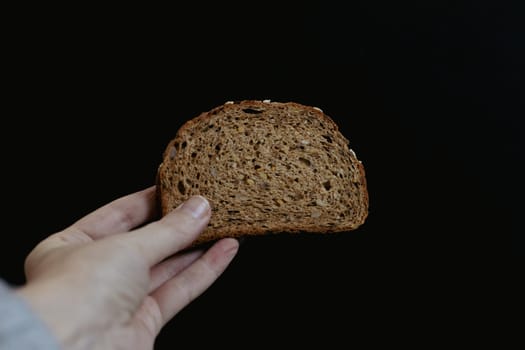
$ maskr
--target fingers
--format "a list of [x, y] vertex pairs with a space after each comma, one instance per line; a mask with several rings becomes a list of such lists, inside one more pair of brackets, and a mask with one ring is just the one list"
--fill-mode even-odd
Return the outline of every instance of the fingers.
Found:
[[159, 308], [162, 318], [161, 327], [168, 322], [171, 318], [208, 288], [223, 272], [236, 254], [238, 250], [238, 243], [235, 239], [225, 238], [216, 243], [203, 255], [192, 264], [182, 271], [174, 278], [168, 281], [151, 294], [151, 297], [155, 299]]
[[156, 205], [155, 186], [143, 190], [123, 197], [122, 197], [104, 206], [89, 214], [75, 223], [72, 227], [86, 234], [93, 239], [98, 239], [112, 234], [126, 232], [154, 218], [156, 211]]
[[196, 260], [203, 255], [204, 252], [201, 250], [195, 250], [185, 253], [179, 254], [160, 263], [154, 267], [152, 269], [150, 273], [150, 288], [148, 294], [155, 290], [164, 283], [169, 280], [175, 276], [181, 271], [187, 267]]
[[211, 210], [208, 202], [204, 197], [198, 196], [193, 196], [176, 209], [171, 212], [160, 220], [136, 230], [128, 234], [125, 239], [134, 247], [139, 250], [140, 255], [152, 266], [188, 246], [206, 227], [211, 215]]

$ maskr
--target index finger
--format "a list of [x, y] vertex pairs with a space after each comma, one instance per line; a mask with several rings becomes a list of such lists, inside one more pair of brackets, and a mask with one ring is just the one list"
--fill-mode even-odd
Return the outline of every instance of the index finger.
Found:
[[94, 240], [99, 239], [112, 234], [126, 232], [154, 218], [157, 212], [155, 186], [153, 186], [120, 198], [107, 204], [84, 217], [71, 226], [83, 232]]

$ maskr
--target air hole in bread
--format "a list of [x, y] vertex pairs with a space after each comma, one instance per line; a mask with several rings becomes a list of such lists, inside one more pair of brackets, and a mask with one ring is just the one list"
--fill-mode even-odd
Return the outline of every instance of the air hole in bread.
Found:
[[197, 155], [196, 151], [195, 153], [194, 151], [191, 155], [192, 158], [195, 158]]
[[327, 181], [323, 183], [323, 187], [328, 191], [330, 190], [332, 186], [331, 185], [330, 181]]
[[331, 137], [327, 135], [322, 135], [322, 136], [328, 143], [332, 143], [333, 142]]
[[185, 194], [185, 189], [186, 191], [183, 181], [179, 181], [177, 187], [178, 191], [183, 195]]
[[300, 157], [299, 160], [301, 163], [307, 166], [310, 166], [311, 164], [310, 160], [306, 159], [307, 158]]
[[259, 110], [251, 108], [246, 108], [242, 110], [244, 112], [250, 114], [258, 114], [263, 113], [263, 110]]
[[187, 144], [187, 143], [185, 140], [181, 145], [182, 149], [186, 148]]

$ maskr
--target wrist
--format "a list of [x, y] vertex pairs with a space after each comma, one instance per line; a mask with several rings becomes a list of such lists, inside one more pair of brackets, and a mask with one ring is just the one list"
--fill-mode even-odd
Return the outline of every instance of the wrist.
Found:
[[74, 296], [63, 294], [63, 288], [57, 288], [57, 282], [41, 281], [36, 281], [27, 284], [19, 288], [15, 291], [16, 295], [24, 301], [35, 315], [40, 319], [61, 346], [70, 349], [84, 348], [84, 346], [78, 347], [79, 340], [87, 341], [85, 336], [90, 333], [85, 331], [83, 325], [86, 324], [83, 313], [78, 311], [78, 307], [73, 308], [73, 305], [78, 304], [79, 300], [74, 300]]

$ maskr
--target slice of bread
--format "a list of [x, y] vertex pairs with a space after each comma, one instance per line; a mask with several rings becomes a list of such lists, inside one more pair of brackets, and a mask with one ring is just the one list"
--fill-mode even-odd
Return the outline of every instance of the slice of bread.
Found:
[[221, 238], [284, 232], [289, 233], [301, 232], [320, 233], [338, 232], [352, 230], [364, 223], [368, 213], [368, 195], [363, 165], [348, 146], [348, 140], [341, 134], [333, 120], [316, 107], [311, 107], [292, 102], [286, 103], [247, 100], [239, 102], [228, 102], [185, 123], [178, 131], [174, 139], [168, 144], [158, 171], [157, 184], [163, 215], [175, 208], [190, 196], [199, 194], [207, 198], [212, 206], [212, 217], [207, 228], [195, 242], [197, 244]]

